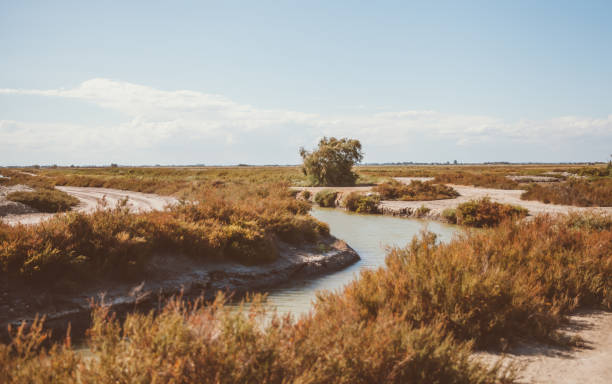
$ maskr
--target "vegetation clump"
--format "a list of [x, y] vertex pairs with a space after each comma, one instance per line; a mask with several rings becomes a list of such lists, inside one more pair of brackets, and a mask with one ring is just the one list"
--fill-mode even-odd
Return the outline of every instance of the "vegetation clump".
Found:
[[22, 203], [31, 207], [41, 212], [55, 213], [56, 212], [64, 212], [79, 204], [79, 200], [76, 198], [62, 191], [52, 188], [40, 188], [33, 191], [24, 191], [14, 192], [7, 195], [7, 199], [13, 201]]
[[591, 206], [612, 206], [612, 178], [604, 178], [592, 180], [587, 180], [572, 178], [563, 183], [543, 185], [533, 184], [528, 187], [527, 191], [521, 195], [521, 199], [526, 200], [536, 200], [548, 203], [570, 205], [586, 207]]
[[339, 186], [354, 185], [358, 176], [352, 171], [352, 167], [363, 159], [363, 155], [361, 144], [358, 140], [345, 138], [340, 139], [323, 137], [319, 142], [317, 150], [310, 152], [301, 147], [300, 154], [303, 159], [303, 164], [302, 171], [312, 185], [335, 186]]
[[338, 192], [333, 190], [326, 189], [320, 191], [316, 193], [314, 199], [315, 203], [322, 207], [335, 207], [337, 198]]
[[380, 198], [378, 195], [374, 194], [365, 195], [358, 192], [351, 192], [344, 198], [343, 203], [347, 210], [354, 212], [361, 213], [378, 213], [378, 206], [380, 202]]
[[450, 199], [459, 196], [459, 193], [451, 187], [441, 184], [437, 184], [432, 181], [423, 182], [418, 180], [413, 180], [409, 185], [396, 180], [392, 180], [387, 182], [379, 184], [372, 189], [381, 195], [381, 199], [386, 200], [421, 201], [445, 199]]
[[528, 213], [527, 209], [517, 206], [507, 204], [503, 204], [492, 201], [487, 197], [477, 200], [471, 200], [461, 204], [453, 211], [447, 211], [444, 217], [450, 221], [454, 219], [456, 224], [477, 227], [491, 227], [499, 224], [505, 220], [513, 220], [525, 217]]
[[262, 186], [237, 186], [203, 190], [197, 202], [187, 202], [164, 210], [144, 213], [131, 213], [125, 204], [106, 210], [100, 209], [90, 214], [72, 212], [35, 225], [13, 227], [0, 222], [0, 276], [25, 280], [37, 284], [51, 284], [64, 281], [79, 281], [87, 276], [122, 278], [139, 275], [154, 251], [172, 250], [205, 260], [226, 259], [246, 264], [268, 263], [276, 258], [275, 238], [294, 243], [316, 240], [320, 235], [328, 235], [329, 228], [308, 215], [310, 204], [292, 198], [287, 186], [282, 183]]

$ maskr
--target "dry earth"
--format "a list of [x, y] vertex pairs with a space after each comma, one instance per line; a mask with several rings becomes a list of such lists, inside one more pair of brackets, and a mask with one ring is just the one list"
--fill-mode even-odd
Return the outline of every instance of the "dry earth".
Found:
[[[141, 212], [153, 210], [160, 210], [168, 205], [177, 203], [179, 201], [172, 197], [121, 190], [101, 188], [79, 187], [62, 186], [56, 188], [77, 197], [81, 202], [74, 210], [81, 212], [91, 212], [105, 202], [107, 207], [114, 207], [121, 201], [127, 198], [127, 206], [134, 212]], [[6, 201], [5, 195], [15, 190], [26, 190], [27, 187], [19, 186], [12, 187], [0, 187], [0, 219], [7, 223], [12, 225], [21, 224], [34, 224], [52, 217], [54, 214], [38, 212], [22, 204]], [[14, 207], [13, 209], [1, 209], [8, 206]], [[16, 208], [15, 204], [20, 204]]]
[[[512, 349], [504, 357], [505, 363], [516, 364], [519, 369], [518, 382], [536, 384], [544, 383], [559, 384], [573, 384], [577, 383], [604, 384], [612, 383], [612, 313], [601, 311], [582, 311], [569, 317], [569, 324], [561, 330], [568, 336], [577, 336], [581, 338], [584, 346], [574, 349], [567, 349], [538, 344], [525, 344]], [[494, 353], [479, 353], [475, 356], [486, 363], [491, 364], [499, 359], [501, 355]]]

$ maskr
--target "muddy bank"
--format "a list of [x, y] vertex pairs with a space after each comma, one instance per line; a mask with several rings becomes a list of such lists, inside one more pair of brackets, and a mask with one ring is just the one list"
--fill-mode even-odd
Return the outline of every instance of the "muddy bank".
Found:
[[104, 298], [104, 302], [120, 315], [135, 310], [147, 310], [155, 308], [166, 298], [180, 294], [187, 298], [197, 298], [201, 296], [212, 300], [218, 291], [223, 291], [237, 298], [248, 292], [262, 291], [280, 284], [289, 282], [295, 278], [326, 274], [340, 270], [358, 261], [360, 256], [343, 241], [330, 236], [314, 244], [305, 244], [298, 247], [284, 243], [278, 243], [280, 256], [275, 262], [257, 266], [248, 266], [226, 262], [221, 263], [203, 262], [185, 256], [158, 254], [148, 263], [142, 278], [136, 281], [124, 282], [104, 280], [92, 281], [87, 288], [68, 292], [51, 292], [45, 287], [37, 288], [7, 281], [0, 282], [0, 319], [1, 339], [6, 339], [8, 324], [17, 325], [24, 321], [30, 321], [38, 314], [47, 316], [46, 327], [53, 330], [54, 335], [63, 335], [71, 322], [73, 334], [77, 336], [89, 327], [90, 317], [90, 300]]
[[[65, 192], [79, 199], [80, 204], [72, 210], [75, 211], [88, 213], [93, 211], [104, 204], [108, 207], [114, 207], [123, 200], [127, 199], [127, 207], [133, 212], [144, 212], [154, 210], [161, 210], [170, 205], [175, 204], [179, 201], [173, 197], [122, 190], [102, 188], [58, 186], [57, 189]], [[56, 214], [38, 212], [35, 210], [22, 204], [13, 202], [6, 200], [6, 195], [15, 190], [32, 190], [24, 186], [15, 186], [13, 187], [0, 187], [0, 220], [11, 225], [22, 224], [35, 224], [53, 217]]]
[[[560, 331], [569, 337], [578, 337], [582, 340], [583, 346], [577, 348], [569, 349], [534, 343], [526, 343], [513, 348], [503, 355], [506, 364], [510, 363], [515, 364], [520, 368], [518, 383], [540, 383], [565, 384], [582, 383], [603, 384], [612, 382], [612, 312], [590, 310], [582, 311], [568, 317], [568, 324]], [[487, 353], [483, 352], [475, 355], [477, 359], [489, 364], [496, 362], [502, 355], [498, 353]]]

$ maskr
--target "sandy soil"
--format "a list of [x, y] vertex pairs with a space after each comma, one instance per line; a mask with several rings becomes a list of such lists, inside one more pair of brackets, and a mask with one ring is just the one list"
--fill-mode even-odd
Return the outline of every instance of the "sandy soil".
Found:
[[[569, 317], [569, 324], [561, 331], [569, 336], [578, 336], [584, 341], [584, 346], [576, 349], [565, 349], [539, 344], [525, 344], [512, 349], [505, 357], [505, 362], [517, 364], [520, 369], [519, 378], [519, 383], [534, 383], [570, 384], [577, 383], [604, 384], [612, 383], [612, 312], [596, 311], [582, 311]], [[498, 360], [501, 355], [493, 353], [480, 353], [475, 356], [488, 364]]]
[[[179, 201], [172, 197], [121, 190], [101, 188], [77, 187], [63, 186], [57, 188], [78, 198], [81, 202], [74, 210], [82, 212], [92, 212], [105, 200], [108, 207], [114, 207], [120, 201], [126, 198], [128, 199], [128, 206], [132, 212], [141, 212], [153, 210], [160, 210], [170, 204], [174, 204]], [[8, 214], [0, 217], [1, 220], [12, 225], [21, 224], [34, 224], [52, 217], [54, 214], [36, 212], [31, 209], [19, 212], [7, 212]], [[8, 203], [4, 198], [5, 194], [0, 194], [0, 206]]]

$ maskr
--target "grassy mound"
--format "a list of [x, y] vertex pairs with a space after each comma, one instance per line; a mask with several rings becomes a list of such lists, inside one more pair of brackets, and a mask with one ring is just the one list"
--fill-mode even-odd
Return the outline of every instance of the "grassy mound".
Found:
[[383, 200], [423, 201], [430, 200], [450, 199], [459, 196], [458, 192], [449, 186], [435, 183], [431, 181], [423, 182], [416, 180], [407, 185], [396, 180], [393, 180], [388, 182], [382, 183], [374, 187], [373, 191], [378, 192]]
[[14, 192], [7, 195], [7, 199], [13, 201], [22, 203], [42, 212], [54, 213], [59, 212], [64, 212], [79, 204], [79, 200], [76, 198], [62, 191], [54, 189], [41, 188], [31, 192]]

